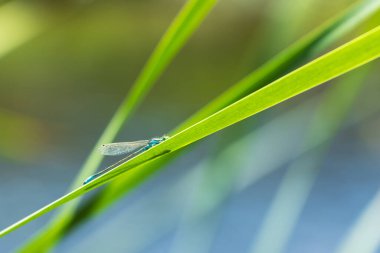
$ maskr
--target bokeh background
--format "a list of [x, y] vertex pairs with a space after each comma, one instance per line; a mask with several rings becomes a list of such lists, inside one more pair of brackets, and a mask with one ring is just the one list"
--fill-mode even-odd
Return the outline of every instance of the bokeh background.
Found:
[[[363, 239], [357, 247], [366, 247], [366, 238], [375, 246], [369, 252], [380, 252], [380, 232], [376, 227], [380, 218], [374, 219], [373, 210], [380, 212], [380, 145], [379, 62], [375, 62], [213, 135], [192, 146], [169, 165], [94, 219], [81, 225], [58, 245], [55, 252], [219, 252], [337, 252], [348, 240], [350, 233], [364, 219], [369, 219], [360, 229]], [[0, 10], [0, 227], [5, 227], [63, 195], [67, 190], [96, 141], [133, 83], [156, 44], [185, 1], [181, 0], [120, 0], [22, 1], [2, 1]], [[296, 0], [221, 0], [167, 69], [118, 137], [117, 141], [139, 140], [164, 135], [233, 84], [311, 30], [335, 15], [356, 1]], [[0, 239], [0, 252], [13, 252], [51, 219], [51, 213]], [[337, 115], [333, 108], [323, 108], [324, 104], [344, 100], [343, 87], [353, 90], [345, 112]], [[376, 14], [372, 19], [342, 38], [334, 47], [358, 35], [380, 20]], [[316, 124], [337, 121], [339, 126], [332, 136], [324, 137], [323, 129], [312, 129]], [[113, 161], [106, 159], [103, 167]], [[319, 111], [324, 112], [314, 120]]]

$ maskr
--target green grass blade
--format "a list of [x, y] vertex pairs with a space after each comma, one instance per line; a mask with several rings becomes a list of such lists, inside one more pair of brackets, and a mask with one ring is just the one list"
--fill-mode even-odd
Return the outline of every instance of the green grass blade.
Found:
[[[284, 74], [297, 64], [306, 58], [311, 56], [319, 52], [348, 32], [372, 15], [380, 8], [380, 0], [366, 0], [359, 3], [350, 8], [317, 29], [281, 53], [258, 70], [253, 72], [242, 80], [233, 86], [178, 127], [173, 133], [175, 133], [206, 117], [241, 98], [244, 95], [254, 91]], [[171, 160], [166, 158], [165, 161], [159, 161], [163, 159], [159, 159], [141, 166], [136, 170], [111, 184], [96, 197], [96, 203], [91, 203], [93, 210], [87, 210], [87, 216], [90, 216], [92, 212], [98, 212], [120, 197], [143, 181], [154, 172]]]
[[[83, 167], [70, 188], [74, 189], [82, 185], [83, 178], [93, 174], [101, 162], [102, 158], [97, 149], [100, 144], [112, 142], [115, 137], [125, 122], [132, 114], [155, 82], [179, 50], [185, 43], [192, 33], [196, 30], [215, 4], [217, 0], [189, 0], [170, 26], [156, 48], [127, 96], [118, 109], [91, 152]], [[54, 243], [59, 235], [70, 222], [75, 211], [79, 203], [80, 199], [76, 199], [64, 208], [42, 232], [22, 249], [27, 252], [34, 248], [38, 248], [41, 253], [43, 247], [49, 247], [49, 242]]]
[[[314, 98], [306, 100], [290, 110], [285, 110], [285, 112], [243, 136], [232, 135], [233, 131], [224, 134], [222, 140], [224, 148], [221, 152], [217, 153], [217, 157], [206, 158], [187, 170], [186, 175], [182, 175], [179, 181], [170, 187], [169, 192], [178, 192], [174, 200], [177, 205], [175, 211], [179, 209], [186, 213], [190, 213], [190, 217], [183, 217], [179, 220], [192, 223], [183, 230], [179, 227], [177, 215], [167, 224], [157, 227], [157, 221], [146, 221], [143, 217], [150, 217], [148, 209], [138, 213], [123, 214], [124, 224], [132, 225], [126, 232], [128, 237], [128, 231], [134, 231], [135, 220], [144, 220], [141, 225], [149, 228], [149, 234], [136, 231], [134, 243], [140, 245], [137, 251], [129, 242], [125, 245], [131, 252], [142, 252], [142, 249], [159, 240], [175, 233], [174, 239], [184, 240], [182, 245], [186, 248], [189, 242], [196, 240], [203, 243], [213, 239], [213, 235], [206, 233], [212, 233], [218, 226], [213, 219], [208, 222], [210, 217], [217, 217], [221, 206], [223, 206], [231, 195], [238, 195], [264, 177], [272, 173], [297, 157], [303, 156], [328, 141], [320, 138], [318, 143], [313, 142], [313, 146], [307, 146], [305, 150], [298, 149], [294, 139], [304, 135], [304, 123], [309, 121], [319, 99]], [[343, 131], [357, 127], [379, 112], [379, 106], [375, 110], [365, 115], [357, 113], [358, 118], [352, 119], [344, 127]], [[205, 166], [209, 167], [205, 173], [205, 179], [200, 182], [194, 180], [193, 174], [199, 174], [199, 169]], [[135, 206], [147, 201], [148, 195], [138, 202], [132, 203], [127, 212]], [[166, 205], [167, 194], [162, 193], [153, 199], [162, 198], [162, 204]], [[277, 159], [265, 159], [268, 153]], [[165, 215], [160, 213], [155, 216], [159, 220]], [[105, 233], [97, 230], [94, 236], [98, 236]], [[248, 158], [241, 155], [247, 152], [251, 153]], [[181, 249], [176, 248], [170, 252], [182, 252]], [[130, 172], [134, 172], [147, 166], [143, 166]], [[172, 206], [168, 205], [169, 212], [173, 211]], [[81, 213], [87, 215], [88, 208]], [[226, 141], [226, 134], [228, 139], [236, 137], [230, 141]], [[231, 179], [236, 184], [231, 187]], [[94, 240], [86, 238], [87, 243]], [[186, 203], [189, 197], [191, 203]], [[186, 196], [182, 195], [185, 189]], [[294, 150], [300, 151], [294, 154]], [[330, 89], [325, 91], [331, 93]], [[188, 196], [194, 194], [197, 196]]]
[[103, 185], [131, 169], [150, 160], [182, 148], [201, 139], [273, 106], [323, 83], [339, 76], [373, 60], [380, 56], [380, 25], [374, 29], [311, 62], [266, 86], [205, 119], [197, 123], [177, 134], [160, 144], [133, 158], [89, 183], [78, 188], [19, 221], [0, 232], [1, 237], [24, 225], [34, 219], [62, 205], [67, 202]]

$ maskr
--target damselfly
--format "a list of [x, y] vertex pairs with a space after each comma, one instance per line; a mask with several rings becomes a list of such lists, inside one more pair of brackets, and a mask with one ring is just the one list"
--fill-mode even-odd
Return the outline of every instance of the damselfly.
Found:
[[131, 142], [122, 142], [116, 143], [104, 144], [99, 148], [101, 153], [106, 156], [111, 156], [128, 155], [122, 159], [114, 164], [99, 172], [89, 177], [85, 180], [83, 184], [86, 184], [98, 177], [113, 169], [119, 165], [127, 161], [133, 157], [168, 139], [168, 136], [161, 136], [163, 137], [148, 139], [150, 140], [143, 140]]

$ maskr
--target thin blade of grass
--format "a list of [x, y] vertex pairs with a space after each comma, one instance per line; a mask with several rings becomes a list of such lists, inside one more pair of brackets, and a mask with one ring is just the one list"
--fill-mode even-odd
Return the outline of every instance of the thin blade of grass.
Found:
[[[380, 4], [379, 0], [361, 1], [317, 29], [281, 53], [262, 67], [253, 72], [241, 81], [236, 84], [202, 109], [174, 130], [171, 134], [175, 133], [206, 117], [228, 105], [234, 102], [245, 94], [252, 92], [265, 85], [284, 74], [297, 64], [305, 59], [319, 52], [361, 23], [379, 10]], [[165, 157], [165, 159], [157, 159], [141, 166], [136, 170], [109, 185], [94, 198], [97, 203], [91, 203], [92, 209], [88, 209], [86, 216], [90, 216], [94, 213], [98, 213], [110, 204], [138, 185], [171, 160]]]
[[[180, 49], [191, 35], [201, 23], [216, 3], [216, 0], [189, 0], [172, 23], [162, 38], [125, 99], [120, 106], [107, 126], [72, 184], [71, 189], [82, 186], [83, 178], [93, 174], [103, 159], [99, 153], [97, 147], [104, 143], [111, 143], [126, 121], [127, 121], [146, 95], [154, 83], [159, 77]], [[71, 221], [80, 201], [79, 197], [63, 209], [54, 218], [45, 229], [19, 250], [29, 252], [35, 249], [42, 252], [52, 246], [58, 239], [59, 235]]]
[[249, 95], [173, 136], [160, 144], [133, 158], [85, 185], [78, 188], [19, 221], [0, 232], [1, 237], [11, 232], [38, 217], [62, 205], [67, 202], [103, 185], [131, 169], [150, 160], [180, 149], [203, 138], [271, 107], [319, 85], [376, 59], [380, 56], [380, 26], [379, 26], [334, 50], [301, 67], [285, 76], [273, 82], [267, 86]]
[[[190, 177], [180, 181], [171, 188], [170, 192], [181, 192], [180, 189], [187, 188], [187, 195], [182, 197], [178, 208], [183, 208], [183, 204], [192, 192], [197, 200], [196, 208], [192, 210], [190, 205], [185, 206], [184, 211], [190, 212], [191, 218], [185, 222], [191, 222], [185, 231], [179, 231], [178, 223], [173, 222], [157, 229], [154, 222], [140, 228], [144, 231], [147, 229], [155, 231], [149, 235], [140, 231], [140, 235], [136, 234], [137, 238], [134, 242], [139, 244], [139, 249], [130, 252], [141, 252], [146, 247], [157, 241], [175, 233], [180, 233], [176, 239], [188, 241], [194, 239], [199, 239], [207, 244], [206, 240], [212, 240], [212, 234], [213, 230], [212, 226], [218, 226], [217, 220], [212, 220], [219, 212], [220, 207], [227, 202], [229, 198], [228, 188], [222, 187], [233, 179], [236, 185], [231, 194], [235, 195], [240, 194], [264, 177], [272, 173], [297, 157], [303, 156], [329, 141], [325, 139], [319, 139], [310, 146], [306, 146], [304, 150], [299, 150], [294, 142], [294, 138], [299, 138], [305, 133], [304, 123], [309, 121], [318, 99], [313, 98], [290, 110], [285, 112], [247, 135], [236, 138], [224, 149], [218, 154], [215, 160], [211, 161], [207, 158], [187, 171], [195, 172], [205, 166], [212, 168], [207, 174], [206, 178], [212, 178], [217, 180], [205, 180], [200, 184]], [[347, 131], [362, 124], [379, 112], [379, 105], [375, 106], [372, 112], [365, 111], [366, 115], [359, 113], [355, 119], [350, 120], [343, 130]], [[141, 212], [131, 217], [127, 220], [143, 219], [147, 212]], [[264, 159], [269, 154], [277, 159]], [[133, 170], [134, 171], [147, 168], [147, 166], [142, 166]], [[241, 155], [247, 152], [251, 153], [248, 158]], [[182, 252], [181, 249], [175, 248], [172, 252]], [[193, 190], [189, 189], [184, 185], [191, 185]], [[160, 220], [161, 214], [154, 216]], [[96, 230], [95, 234], [105, 234]], [[211, 224], [206, 224], [209, 220], [211, 216]], [[133, 226], [134, 222], [125, 222]], [[165, 201], [165, 194], [160, 197]], [[85, 215], [89, 210], [83, 210]], [[207, 231], [198, 231], [206, 228]], [[144, 237], [139, 240], [140, 236]]]

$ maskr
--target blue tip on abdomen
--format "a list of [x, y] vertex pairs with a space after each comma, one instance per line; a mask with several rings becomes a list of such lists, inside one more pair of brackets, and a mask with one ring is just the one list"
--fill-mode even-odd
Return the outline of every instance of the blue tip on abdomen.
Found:
[[97, 175], [93, 175], [89, 177], [83, 182], [83, 186], [84, 185], [90, 182], [97, 177]]

